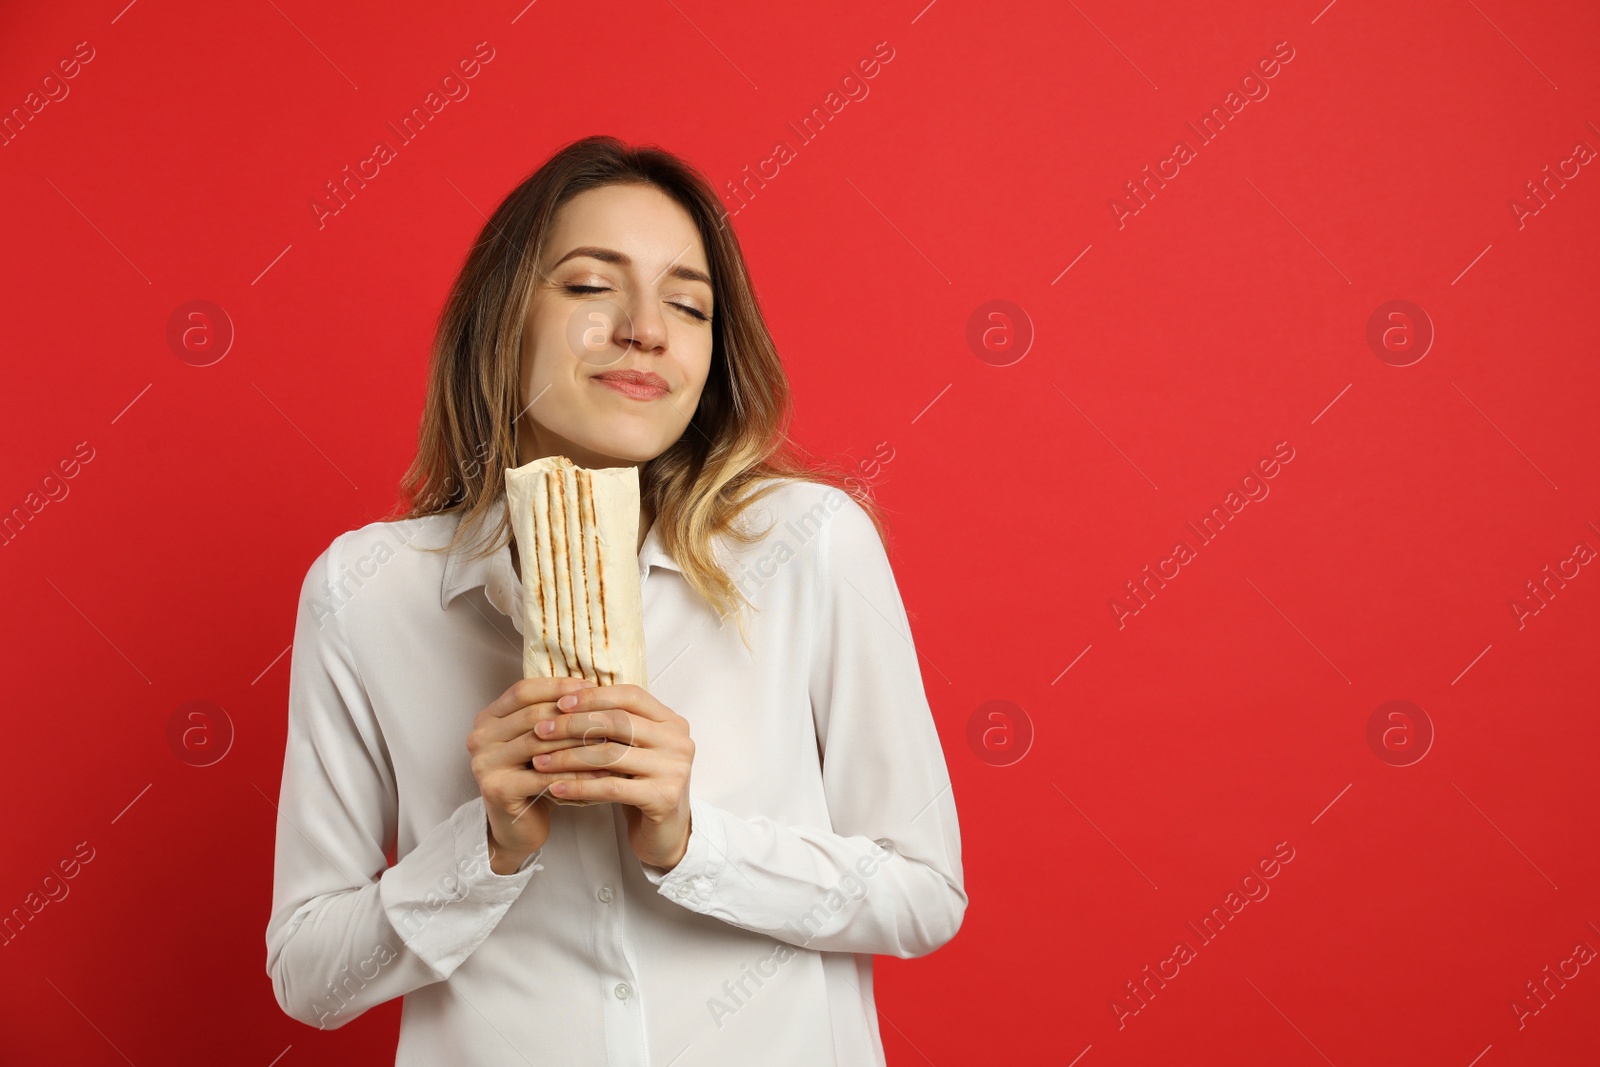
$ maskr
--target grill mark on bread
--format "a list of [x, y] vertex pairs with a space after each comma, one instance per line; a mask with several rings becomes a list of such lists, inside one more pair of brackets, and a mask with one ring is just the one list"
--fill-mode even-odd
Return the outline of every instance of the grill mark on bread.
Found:
[[[603, 563], [603, 544], [599, 537], [597, 528], [596, 545], [597, 575], [599, 587], [599, 599], [602, 628], [602, 639], [607, 662], [613, 664], [613, 668], [605, 673], [610, 677], [604, 684], [616, 684], [615, 661], [611, 651], [608, 622], [606, 618], [606, 599], [607, 595]], [[591, 514], [595, 516], [596, 528], [598, 523], [592, 476], [587, 480], [588, 498]]]
[[589, 667], [583, 676], [600, 685], [606, 682], [600, 675], [600, 665], [595, 659], [595, 617], [589, 616], [590, 594], [590, 582], [595, 581], [589, 575], [589, 542], [594, 540], [594, 516], [589, 511], [589, 492], [589, 472], [581, 467], [573, 471], [573, 487], [578, 493], [578, 549], [582, 559], [581, 575], [584, 580], [584, 614], [589, 622]]
[[550, 515], [552, 558], [556, 605], [556, 636], [558, 649], [561, 653], [563, 672], [570, 677], [572, 670], [567, 655], [567, 643], [563, 637], [562, 626], [566, 613], [561, 610], [561, 599], [562, 575], [569, 573], [566, 565], [565, 510], [557, 476], [545, 479], [550, 503]]
[[[588, 623], [588, 657], [584, 669], [584, 676], [598, 683], [600, 679], [595, 659], [595, 650], [592, 620], [589, 616], [590, 604], [590, 577], [587, 567], [587, 551], [593, 528], [592, 520], [585, 507], [586, 495], [587, 471], [580, 468], [574, 470], [575, 503], [578, 517], [579, 539], [576, 548], [579, 560], [578, 574], [581, 580], [583, 614]], [[574, 611], [577, 618], [577, 588], [574, 592]]]
[[[545, 598], [545, 591], [537, 545], [528, 546], [518, 545], [524, 580], [524, 595], [527, 595], [527, 579], [531, 572], [533, 590], [536, 595], [542, 632], [548, 615]], [[541, 640], [540, 643], [546, 659], [550, 662], [550, 673], [554, 675], [554, 663], [549, 654], [547, 642]], [[529, 500], [534, 519], [532, 527], [537, 535], [537, 507], [535, 501]]]
[[528, 545], [520, 546], [525, 588], [531, 575], [531, 581], [537, 592], [537, 601], [540, 609], [539, 622], [539, 647], [549, 665], [549, 674], [554, 677], [555, 671], [554, 659], [550, 652], [548, 642], [549, 621], [551, 617], [551, 609], [546, 598], [546, 583], [542, 565], [543, 547], [539, 542], [539, 493], [529, 493], [528, 504], [532, 518], [530, 525], [532, 542]]

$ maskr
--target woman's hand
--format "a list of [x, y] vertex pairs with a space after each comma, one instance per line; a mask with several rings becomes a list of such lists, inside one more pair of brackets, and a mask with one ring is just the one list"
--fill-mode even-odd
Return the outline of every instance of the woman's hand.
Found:
[[562, 780], [550, 784], [551, 793], [562, 798], [609, 801], [625, 804], [631, 848], [643, 863], [666, 869], [674, 867], [686, 852], [690, 829], [689, 781], [695, 746], [690, 737], [688, 721], [635, 684], [589, 687], [560, 697], [556, 716], [536, 723], [536, 736], [547, 741], [578, 741], [577, 745], [534, 756], [534, 768], [542, 772], [604, 769], [609, 775]]
[[[502, 875], [514, 872], [524, 859], [544, 845], [550, 830], [550, 804], [538, 802], [552, 781], [565, 776], [532, 770], [528, 763], [533, 756], [560, 747], [583, 744], [581, 740], [553, 745], [532, 733], [536, 723], [557, 715], [556, 702], [560, 697], [595, 685], [584, 678], [525, 678], [515, 683], [477, 716], [466, 746], [487, 812], [491, 869]], [[607, 772], [584, 770], [580, 776], [602, 776]]]

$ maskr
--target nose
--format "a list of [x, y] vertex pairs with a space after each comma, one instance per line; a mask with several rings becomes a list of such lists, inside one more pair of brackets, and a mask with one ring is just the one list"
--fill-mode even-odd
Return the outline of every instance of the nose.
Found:
[[657, 301], [652, 294], [636, 292], [625, 304], [626, 317], [617, 324], [616, 341], [625, 346], [632, 345], [647, 353], [658, 349], [666, 343], [666, 325]]

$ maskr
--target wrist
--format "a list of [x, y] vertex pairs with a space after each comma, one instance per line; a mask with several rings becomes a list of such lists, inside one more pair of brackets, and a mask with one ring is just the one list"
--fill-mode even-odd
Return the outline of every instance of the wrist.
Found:
[[515, 875], [529, 854], [517, 855], [508, 854], [502, 851], [491, 851], [490, 868], [496, 875], [505, 876]]
[[492, 826], [487, 828], [487, 840], [490, 868], [496, 875], [505, 876], [514, 874], [532, 852], [537, 850], [521, 852], [507, 848], [497, 843]]
[[667, 862], [658, 864], [653, 862], [651, 866], [664, 873], [670, 872], [678, 865], [687, 854], [689, 841], [692, 831], [692, 817], [686, 820], [679, 846]]

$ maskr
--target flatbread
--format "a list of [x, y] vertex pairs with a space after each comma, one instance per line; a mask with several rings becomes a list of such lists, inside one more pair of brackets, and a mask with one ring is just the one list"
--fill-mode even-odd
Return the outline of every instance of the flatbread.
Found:
[[[552, 456], [505, 470], [507, 507], [521, 562], [523, 593], [523, 677], [584, 677], [600, 685], [627, 684], [648, 686], [637, 548], [641, 489], [636, 466], [594, 469], [578, 467], [566, 456]], [[553, 803], [580, 806], [598, 802], [550, 797]], [[578, 777], [576, 773], [562, 772], [559, 777]]]

